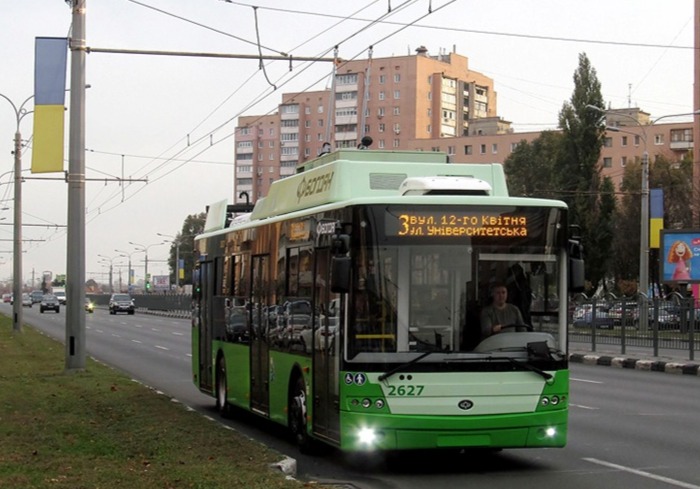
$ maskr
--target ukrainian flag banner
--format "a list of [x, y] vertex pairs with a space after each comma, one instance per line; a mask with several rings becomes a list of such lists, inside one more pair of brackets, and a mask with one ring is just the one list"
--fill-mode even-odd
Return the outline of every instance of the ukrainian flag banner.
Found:
[[663, 188], [650, 189], [650, 230], [649, 239], [650, 237], [649, 247], [653, 249], [660, 249], [660, 232], [663, 228], [664, 224], [663, 219], [664, 215], [663, 206]]
[[64, 168], [64, 125], [66, 73], [68, 42], [66, 38], [54, 38], [40, 37], [35, 39], [35, 86], [34, 93], [35, 101], [31, 173], [61, 172]]

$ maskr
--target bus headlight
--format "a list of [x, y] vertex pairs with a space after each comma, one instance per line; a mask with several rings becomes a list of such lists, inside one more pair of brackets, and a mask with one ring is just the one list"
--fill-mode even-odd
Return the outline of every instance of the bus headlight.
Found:
[[358, 435], [358, 439], [360, 443], [369, 446], [373, 445], [376, 439], [376, 433], [372, 428], [364, 427], [359, 430]]
[[547, 437], [549, 438], [553, 438], [555, 437], [557, 433], [556, 428], [552, 427], [548, 427], [550, 428], [546, 428], [544, 432]]

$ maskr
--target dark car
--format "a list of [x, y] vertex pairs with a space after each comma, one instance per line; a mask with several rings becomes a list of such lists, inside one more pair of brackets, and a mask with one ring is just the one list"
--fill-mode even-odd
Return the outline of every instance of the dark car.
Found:
[[116, 314], [120, 312], [125, 312], [132, 316], [135, 312], [135, 305], [133, 300], [129, 294], [112, 294], [109, 301], [109, 305], [108, 305], [110, 314]]
[[33, 303], [39, 303], [42, 301], [44, 294], [41, 290], [35, 290], [30, 293], [30, 296]]
[[48, 310], [51, 310], [57, 313], [61, 312], [60, 311], [60, 304], [58, 299], [55, 295], [49, 294], [43, 295], [40, 304], [40, 312], [43, 313]]

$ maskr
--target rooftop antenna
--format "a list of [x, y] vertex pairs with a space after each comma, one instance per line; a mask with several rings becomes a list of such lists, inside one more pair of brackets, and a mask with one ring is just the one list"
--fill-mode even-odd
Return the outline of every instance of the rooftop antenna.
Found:
[[631, 89], [632, 85], [630, 82], [628, 85], [628, 108], [630, 108], [632, 107], [631, 102]]

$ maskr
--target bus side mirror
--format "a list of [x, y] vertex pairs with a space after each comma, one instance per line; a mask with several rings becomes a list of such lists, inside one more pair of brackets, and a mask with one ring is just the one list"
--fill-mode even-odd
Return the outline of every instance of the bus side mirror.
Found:
[[348, 293], [350, 289], [351, 261], [350, 257], [346, 256], [334, 256], [331, 260], [331, 293]]
[[569, 292], [576, 293], [585, 291], [585, 264], [583, 258], [583, 246], [576, 240], [569, 240]]

